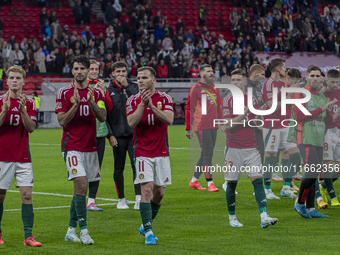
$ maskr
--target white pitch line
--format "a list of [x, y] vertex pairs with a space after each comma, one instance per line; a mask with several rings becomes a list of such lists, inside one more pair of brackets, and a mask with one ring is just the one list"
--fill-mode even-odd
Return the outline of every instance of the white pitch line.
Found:
[[[42, 207], [32, 208], [35, 210], [53, 209], [68, 208], [70, 208], [70, 206], [58, 206], [54, 207]], [[97, 206], [115, 205], [118, 203], [108, 203], [106, 204], [97, 204]], [[21, 211], [21, 209], [9, 209], [7, 210], [3, 210], [6, 211]]]
[[[73, 197], [73, 195], [60, 194], [56, 193], [52, 193], [38, 192], [32, 192], [32, 194], [45, 195], [55, 196], [64, 197]], [[102, 198], [96, 197], [97, 200], [103, 200], [108, 201], [117, 202], [120, 200], [116, 199]], [[7, 190], [7, 192], [11, 192], [18, 193], [21, 191], [15, 190]], [[127, 203], [134, 204], [135, 202], [136, 201], [131, 201], [127, 200]]]

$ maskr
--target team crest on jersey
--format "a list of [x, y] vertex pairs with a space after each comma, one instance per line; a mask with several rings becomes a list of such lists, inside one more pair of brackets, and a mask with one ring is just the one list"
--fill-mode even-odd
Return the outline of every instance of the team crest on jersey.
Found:
[[57, 102], [56, 105], [56, 110], [59, 109], [63, 108], [62, 107], [62, 103], [61, 102]]
[[132, 107], [130, 106], [128, 106], [127, 109], [127, 113], [131, 112], [132, 111]]
[[162, 107], [162, 104], [159, 100], [157, 103], [157, 109], [158, 107], [161, 111]]
[[229, 115], [230, 113], [229, 109], [223, 109], [223, 116]]
[[326, 158], [330, 155], [328, 153], [324, 153], [324, 157]]
[[272, 98], [272, 93], [268, 93], [268, 98]]
[[139, 179], [142, 180], [145, 178], [145, 175], [141, 173], [140, 175], [139, 173]]
[[331, 101], [330, 98], [327, 97], [326, 100], [327, 103]]
[[274, 149], [274, 145], [271, 145], [270, 149]]
[[72, 169], [72, 173], [73, 175], [77, 174], [77, 169]]
[[70, 99], [71, 104], [72, 103], [75, 103], [75, 99], [73, 95]]

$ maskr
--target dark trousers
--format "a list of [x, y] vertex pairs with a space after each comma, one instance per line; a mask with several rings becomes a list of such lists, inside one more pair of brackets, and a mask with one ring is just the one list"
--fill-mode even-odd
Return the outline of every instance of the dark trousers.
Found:
[[[117, 138], [118, 146], [113, 148], [114, 162], [114, 172], [113, 177], [114, 179], [117, 192], [118, 198], [123, 198], [125, 197], [124, 190], [124, 178], [123, 173], [125, 166], [126, 156], [126, 152], [128, 152], [133, 172], [133, 180], [135, 180], [136, 176], [136, 170], [134, 162], [133, 140], [133, 136], [131, 136], [127, 137]], [[134, 187], [135, 191], [135, 195], [141, 195], [141, 191], [140, 184], [135, 184]]]
[[298, 203], [303, 205], [306, 201], [306, 208], [314, 208], [315, 190], [315, 183], [321, 170], [323, 155], [323, 147], [319, 146], [299, 144], [298, 148], [306, 166], [305, 174], [303, 179], [301, 182], [298, 198]]
[[207, 166], [212, 166], [212, 162], [213, 152], [215, 145], [217, 134], [217, 129], [206, 129], [204, 130], [195, 132], [198, 138], [201, 149], [201, 155], [196, 165], [196, 166], [200, 166], [199, 171], [195, 171], [194, 176], [195, 178], [199, 179], [200, 175], [204, 172], [205, 172], [205, 176], [207, 181], [211, 181], [212, 179], [212, 174], [210, 171], [201, 171]]
[[258, 148], [259, 151], [261, 156], [261, 162], [264, 163], [264, 147], [263, 134], [262, 130], [260, 130], [256, 128], [255, 131], [255, 135], [256, 141]]
[[[97, 136], [96, 141], [97, 147], [97, 151], [99, 162], [100, 169], [101, 167], [104, 155], [105, 149], [105, 137], [102, 137], [98, 138]], [[99, 184], [100, 181], [96, 181], [92, 182], [89, 182], [89, 198], [96, 198], [97, 192], [98, 192]]]

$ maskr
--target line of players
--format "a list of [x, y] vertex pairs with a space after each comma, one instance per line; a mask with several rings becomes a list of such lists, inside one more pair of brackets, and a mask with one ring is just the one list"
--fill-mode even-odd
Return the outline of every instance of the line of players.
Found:
[[[214, 146], [218, 127], [213, 127], [213, 119], [221, 118], [229, 120], [227, 124], [222, 126], [222, 131], [226, 132], [225, 165], [239, 170], [242, 166], [260, 166], [262, 161], [267, 170], [279, 164], [279, 152], [281, 151], [281, 165], [290, 169], [300, 170], [301, 156], [306, 167], [310, 165], [318, 166], [327, 165], [320, 188], [317, 180], [318, 174], [307, 170], [302, 180], [300, 189], [295, 186], [292, 181], [296, 171], [282, 172], [284, 183], [280, 193], [282, 197], [297, 199], [294, 208], [300, 215], [306, 218], [323, 218], [328, 216], [317, 212], [314, 206], [314, 200], [316, 195], [318, 207], [324, 209], [328, 207], [326, 189], [331, 198], [331, 206], [339, 206], [332, 183], [339, 178], [340, 173], [332, 171], [333, 163], [339, 168], [340, 154], [340, 147], [339, 135], [340, 123], [338, 110], [340, 98], [340, 89], [338, 89], [340, 78], [339, 70], [328, 70], [327, 75], [326, 87], [323, 85], [325, 81], [320, 68], [312, 65], [308, 67], [307, 72], [306, 83], [302, 83], [300, 70], [294, 69], [286, 70], [284, 59], [274, 59], [268, 64], [272, 75], [262, 86], [260, 82], [264, 79], [265, 69], [259, 65], [252, 65], [249, 80], [241, 69], [234, 70], [231, 75], [231, 84], [236, 86], [242, 90], [244, 95], [245, 109], [244, 115], [233, 115], [233, 96], [230, 92], [223, 100], [222, 107], [212, 103], [218, 98], [211, 95], [219, 95], [218, 89], [214, 89], [214, 80], [211, 66], [202, 66], [200, 72], [202, 80], [190, 89], [186, 109], [186, 134], [188, 138], [192, 139], [191, 120], [193, 118], [194, 130], [198, 137], [201, 148], [201, 156], [197, 164], [198, 168], [188, 186], [200, 190], [205, 190], [198, 182], [203, 169], [211, 165]], [[246, 173], [253, 183], [255, 196], [261, 215], [261, 226], [265, 228], [270, 225], [276, 224], [278, 220], [267, 215], [266, 210], [266, 199], [281, 199], [271, 191], [271, 171], [264, 172], [257, 170]], [[307, 117], [297, 106], [288, 105], [284, 116], [280, 113], [281, 89], [285, 87], [301, 87], [311, 91], [311, 99], [304, 105], [312, 115]], [[272, 107], [273, 89], [278, 88], [278, 105], [273, 114], [264, 117], [268, 119], [275, 119], [278, 121], [263, 121], [263, 126], [255, 128], [248, 126], [236, 125], [232, 126], [231, 123], [254, 120], [254, 124], [263, 117], [249, 113], [246, 88], [252, 88], [252, 99], [255, 108], [265, 110]], [[229, 215], [229, 224], [234, 227], [243, 227], [235, 215], [235, 195], [237, 182], [241, 176], [241, 171], [228, 173], [223, 187], [226, 191], [226, 197]], [[206, 94], [208, 103], [207, 108], [208, 115], [199, 114], [202, 94]], [[208, 191], [218, 191], [212, 181], [212, 175], [205, 169], [206, 178], [208, 182]], [[297, 127], [283, 127], [281, 121], [285, 119], [292, 119], [297, 121]], [[287, 93], [287, 98], [300, 98], [304, 97], [302, 93]], [[262, 177], [264, 181], [265, 190], [263, 188]]]
[[[172, 123], [174, 117], [172, 100], [170, 96], [155, 89], [156, 73], [152, 67], [142, 67], [137, 70], [138, 87], [132, 86], [126, 81], [127, 65], [122, 62], [116, 62], [112, 69], [116, 79], [111, 86], [117, 86], [117, 91], [110, 86], [108, 90], [101, 80], [96, 80], [98, 72], [97, 64], [92, 62], [85, 56], [77, 56], [71, 64], [74, 82], [58, 91], [55, 110], [59, 123], [63, 128], [61, 147], [62, 153], [67, 169], [69, 181], [73, 180], [74, 192], [71, 204], [69, 225], [65, 241], [80, 243], [87, 245], [95, 244], [87, 228], [87, 210], [100, 211], [94, 204], [101, 176], [100, 169], [105, 147], [105, 135], [109, 140], [111, 145], [116, 151], [118, 146], [121, 154], [125, 153], [124, 157], [114, 152], [115, 161], [119, 160], [119, 164], [115, 162], [115, 181], [117, 168], [121, 175], [124, 170], [126, 151], [130, 154], [130, 158], [136, 165], [134, 176], [136, 199], [135, 208], [140, 210], [142, 224], [139, 228], [139, 234], [145, 236], [145, 245], [155, 245], [157, 239], [153, 233], [152, 224], [161, 206], [166, 186], [171, 184], [171, 173], [169, 157], [169, 148], [167, 127]], [[0, 166], [0, 245], [4, 243], [1, 230], [1, 223], [3, 212], [3, 202], [14, 177], [19, 188], [22, 201], [22, 218], [25, 236], [24, 246], [41, 247], [41, 243], [37, 242], [32, 233], [34, 217], [32, 200], [33, 173], [29, 145], [29, 139], [28, 134], [34, 131], [36, 124], [36, 108], [34, 100], [28, 99], [22, 92], [22, 88], [25, 82], [26, 73], [20, 66], [13, 66], [7, 70], [9, 91], [5, 95], [0, 97]], [[118, 194], [124, 194], [123, 180], [120, 185], [116, 184]], [[119, 121], [110, 119], [123, 117], [123, 129], [118, 125]], [[123, 98], [113, 99], [114, 91], [118, 92]], [[121, 137], [113, 137], [117, 130], [123, 130]], [[126, 205], [126, 201], [123, 195], [118, 204]], [[80, 239], [76, 232], [77, 224], [80, 228]], [[121, 106], [120, 114], [112, 108]], [[86, 205], [86, 195], [89, 186], [89, 199]], [[137, 90], [130, 94], [131, 86]], [[133, 128], [133, 136], [128, 132]], [[107, 127], [105, 121], [109, 119]]]

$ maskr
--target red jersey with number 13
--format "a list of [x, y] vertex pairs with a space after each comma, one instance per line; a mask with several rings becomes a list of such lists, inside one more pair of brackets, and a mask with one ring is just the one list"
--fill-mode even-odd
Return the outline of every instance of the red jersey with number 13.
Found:
[[[19, 104], [16, 99], [10, 98], [10, 108], [6, 114], [4, 121], [0, 128], [0, 161], [13, 162], [18, 162], [27, 163], [31, 162], [31, 157], [29, 147], [29, 139], [28, 132], [25, 127], [23, 123], [21, 113], [19, 109]], [[28, 114], [31, 119], [36, 122], [36, 106], [35, 101], [31, 99], [27, 99], [25, 107]], [[0, 96], [0, 113], [3, 108], [3, 104], [4, 96]]]
[[[135, 157], [148, 157], [152, 158], [154, 157], [169, 156], [169, 146], [168, 139], [167, 124], [159, 120], [148, 106], [145, 106], [144, 112], [140, 121], [134, 129], [133, 136], [134, 147], [135, 153]], [[163, 111], [168, 110], [173, 112], [173, 105], [172, 98], [164, 92], [160, 92], [156, 90], [154, 94], [151, 98], [153, 105]], [[141, 102], [141, 94], [140, 92], [137, 94], [132, 96], [127, 100], [126, 105], [126, 115], [128, 116], [134, 113]]]

